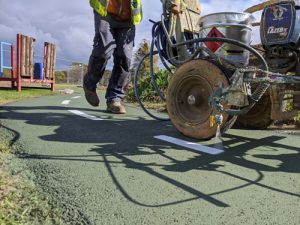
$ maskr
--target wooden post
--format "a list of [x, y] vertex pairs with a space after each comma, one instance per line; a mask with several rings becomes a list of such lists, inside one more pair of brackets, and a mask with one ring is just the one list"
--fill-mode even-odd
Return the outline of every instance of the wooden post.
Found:
[[11, 77], [12, 79], [11, 84], [11, 88], [14, 88], [15, 86], [15, 70], [14, 59], [15, 61], [14, 56], [14, 45], [11, 45], [11, 69], [12, 67], [11, 72]]
[[28, 47], [27, 45], [29, 54], [28, 57], [28, 74], [32, 80], [34, 77], [34, 69], [33, 71], [34, 66], [33, 51], [33, 38], [29, 37], [28, 38]]
[[25, 36], [23, 36], [25, 40], [25, 47], [24, 45], [25, 51], [25, 58], [24, 62], [25, 66], [24, 64], [25, 68], [25, 74], [23, 75], [28, 76], [30, 75], [29, 71], [30, 73], [29, 63], [30, 65], [30, 60], [29, 56], [30, 54], [29, 43], [30, 45], [29, 41], [30, 43], [29, 37]]
[[53, 62], [52, 66], [53, 64], [53, 68], [52, 72], [53, 70], [53, 74], [52, 78], [53, 80], [52, 87], [52, 92], [56, 91], [55, 90], [54, 88], [55, 82], [55, 75], [56, 61], [56, 47], [57, 46], [53, 45]]
[[21, 63], [21, 58], [22, 52], [21, 54], [22, 50], [21, 48], [22, 44], [22, 39], [21, 41], [22, 37], [21, 34], [17, 34], [17, 91], [20, 92], [21, 90], [21, 70], [22, 72]]
[[55, 82], [55, 74], [56, 56], [56, 46], [53, 44], [46, 42], [45, 41], [44, 48], [44, 77], [49, 80], [51, 80], [51, 91], [54, 92]]
[[23, 76], [26, 74], [26, 66], [25, 68], [26, 61], [25, 63], [26, 55], [26, 40], [23, 35], [20, 34], [20, 44], [21, 56], [20, 61], [21, 71], [20, 75]]

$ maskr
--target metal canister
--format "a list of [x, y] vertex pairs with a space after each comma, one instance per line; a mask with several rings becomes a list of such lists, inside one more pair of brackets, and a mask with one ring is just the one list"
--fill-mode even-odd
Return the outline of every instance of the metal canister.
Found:
[[[254, 20], [253, 15], [248, 13], [226, 12], [221, 12], [207, 15], [202, 17], [199, 21], [200, 29], [200, 36], [204, 38], [205, 37], [210, 37], [227, 38], [242, 42], [248, 46], [251, 42], [252, 32], [252, 28], [251, 24]], [[248, 64], [249, 60], [249, 52], [242, 48], [231, 44], [216, 42], [207, 42], [203, 44], [207, 47], [217, 55], [235, 63]]]

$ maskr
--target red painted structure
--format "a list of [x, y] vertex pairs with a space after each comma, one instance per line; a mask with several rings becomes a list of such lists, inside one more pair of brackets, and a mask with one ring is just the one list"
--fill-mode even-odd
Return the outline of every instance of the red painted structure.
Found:
[[[31, 52], [28, 54], [33, 54], [33, 50], [32, 46], [28, 47], [28, 45], [24, 45], [25, 41], [29, 39], [34, 40], [34, 39], [21, 34], [17, 34], [17, 52], [16, 57], [17, 65], [15, 65], [15, 47], [11, 44], [11, 77], [9, 78], [0, 77], [0, 81], [11, 81], [11, 88], [16, 88], [17, 91], [21, 91], [23, 84], [28, 83], [50, 84], [50, 88], [52, 92], [54, 92], [55, 82], [55, 66], [56, 52], [55, 45], [46, 42], [44, 45], [44, 64], [43, 75], [44, 73], [43, 79], [34, 79], [34, 76], [32, 66], [33, 62], [27, 59], [26, 54], [22, 61], [22, 53], [27, 52], [25, 53]], [[21, 70], [26, 66], [32, 69], [28, 69], [26, 74], [22, 74]], [[33, 88], [41, 88], [39, 87], [30, 87]]]
[[[51, 91], [54, 92], [55, 80], [55, 76], [50, 77], [46, 75], [45, 69], [44, 70], [45, 77], [44, 75], [43, 79], [35, 79], [33, 78], [33, 74], [26, 74], [25, 76], [21, 74], [21, 66], [25, 64], [25, 62], [22, 62], [21, 57], [21, 51], [25, 49], [21, 49], [25, 46], [23, 45], [22, 44], [22, 38], [26, 37], [20, 34], [17, 34], [17, 90], [20, 91], [21, 91], [22, 85], [22, 83], [33, 83], [50, 84], [51, 86]], [[45, 43], [44, 50], [44, 68], [45, 68], [47, 68], [48, 64], [47, 65], [48, 62], [47, 57], [49, 53], [47, 47], [49, 43]]]

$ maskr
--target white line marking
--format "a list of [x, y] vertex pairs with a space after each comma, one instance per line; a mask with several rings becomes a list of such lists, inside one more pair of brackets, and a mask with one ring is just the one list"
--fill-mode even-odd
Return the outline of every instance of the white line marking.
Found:
[[64, 100], [64, 102], [63, 100], [61, 104], [63, 105], [67, 105], [70, 104], [71, 100]]
[[82, 97], [80, 96], [76, 96], [72, 97], [72, 99], [77, 99]]
[[76, 110], [67, 110], [70, 112], [76, 115], [89, 119], [97, 121], [104, 120], [95, 116], [89, 115], [83, 112]]
[[223, 153], [224, 151], [219, 149], [205, 146], [200, 144], [189, 142], [179, 139], [168, 136], [162, 135], [158, 136], [153, 137], [157, 139], [158, 139], [171, 143], [197, 151], [213, 155], [217, 155]]

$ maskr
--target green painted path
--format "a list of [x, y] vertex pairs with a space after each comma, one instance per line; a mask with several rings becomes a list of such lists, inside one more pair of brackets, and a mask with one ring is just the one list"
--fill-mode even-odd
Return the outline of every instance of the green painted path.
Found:
[[232, 225], [241, 224], [300, 225], [300, 136], [292, 135], [282, 131], [260, 131], [230, 130], [223, 138], [223, 153], [214, 155], [207, 153], [196, 151], [154, 138], [155, 136], [164, 135], [186, 141], [189, 146], [200, 145], [215, 148], [214, 140], [201, 142], [189, 139], [180, 135], [170, 123], [154, 121], [148, 117], [137, 107], [127, 106], [128, 115], [111, 115], [104, 112], [104, 104], [99, 108], [91, 108], [85, 101], [81, 92], [73, 95], [50, 96], [13, 103], [0, 108], [1, 121], [9, 135], [13, 134], [11, 141], [23, 150], [21, 163], [25, 164], [35, 180], [49, 195], [52, 202], [64, 208], [64, 219], [71, 224], [106, 224], [113, 225], [124, 224], [128, 225], [155, 224], [164, 225], [177, 224], [214, 225], [225, 224]]

